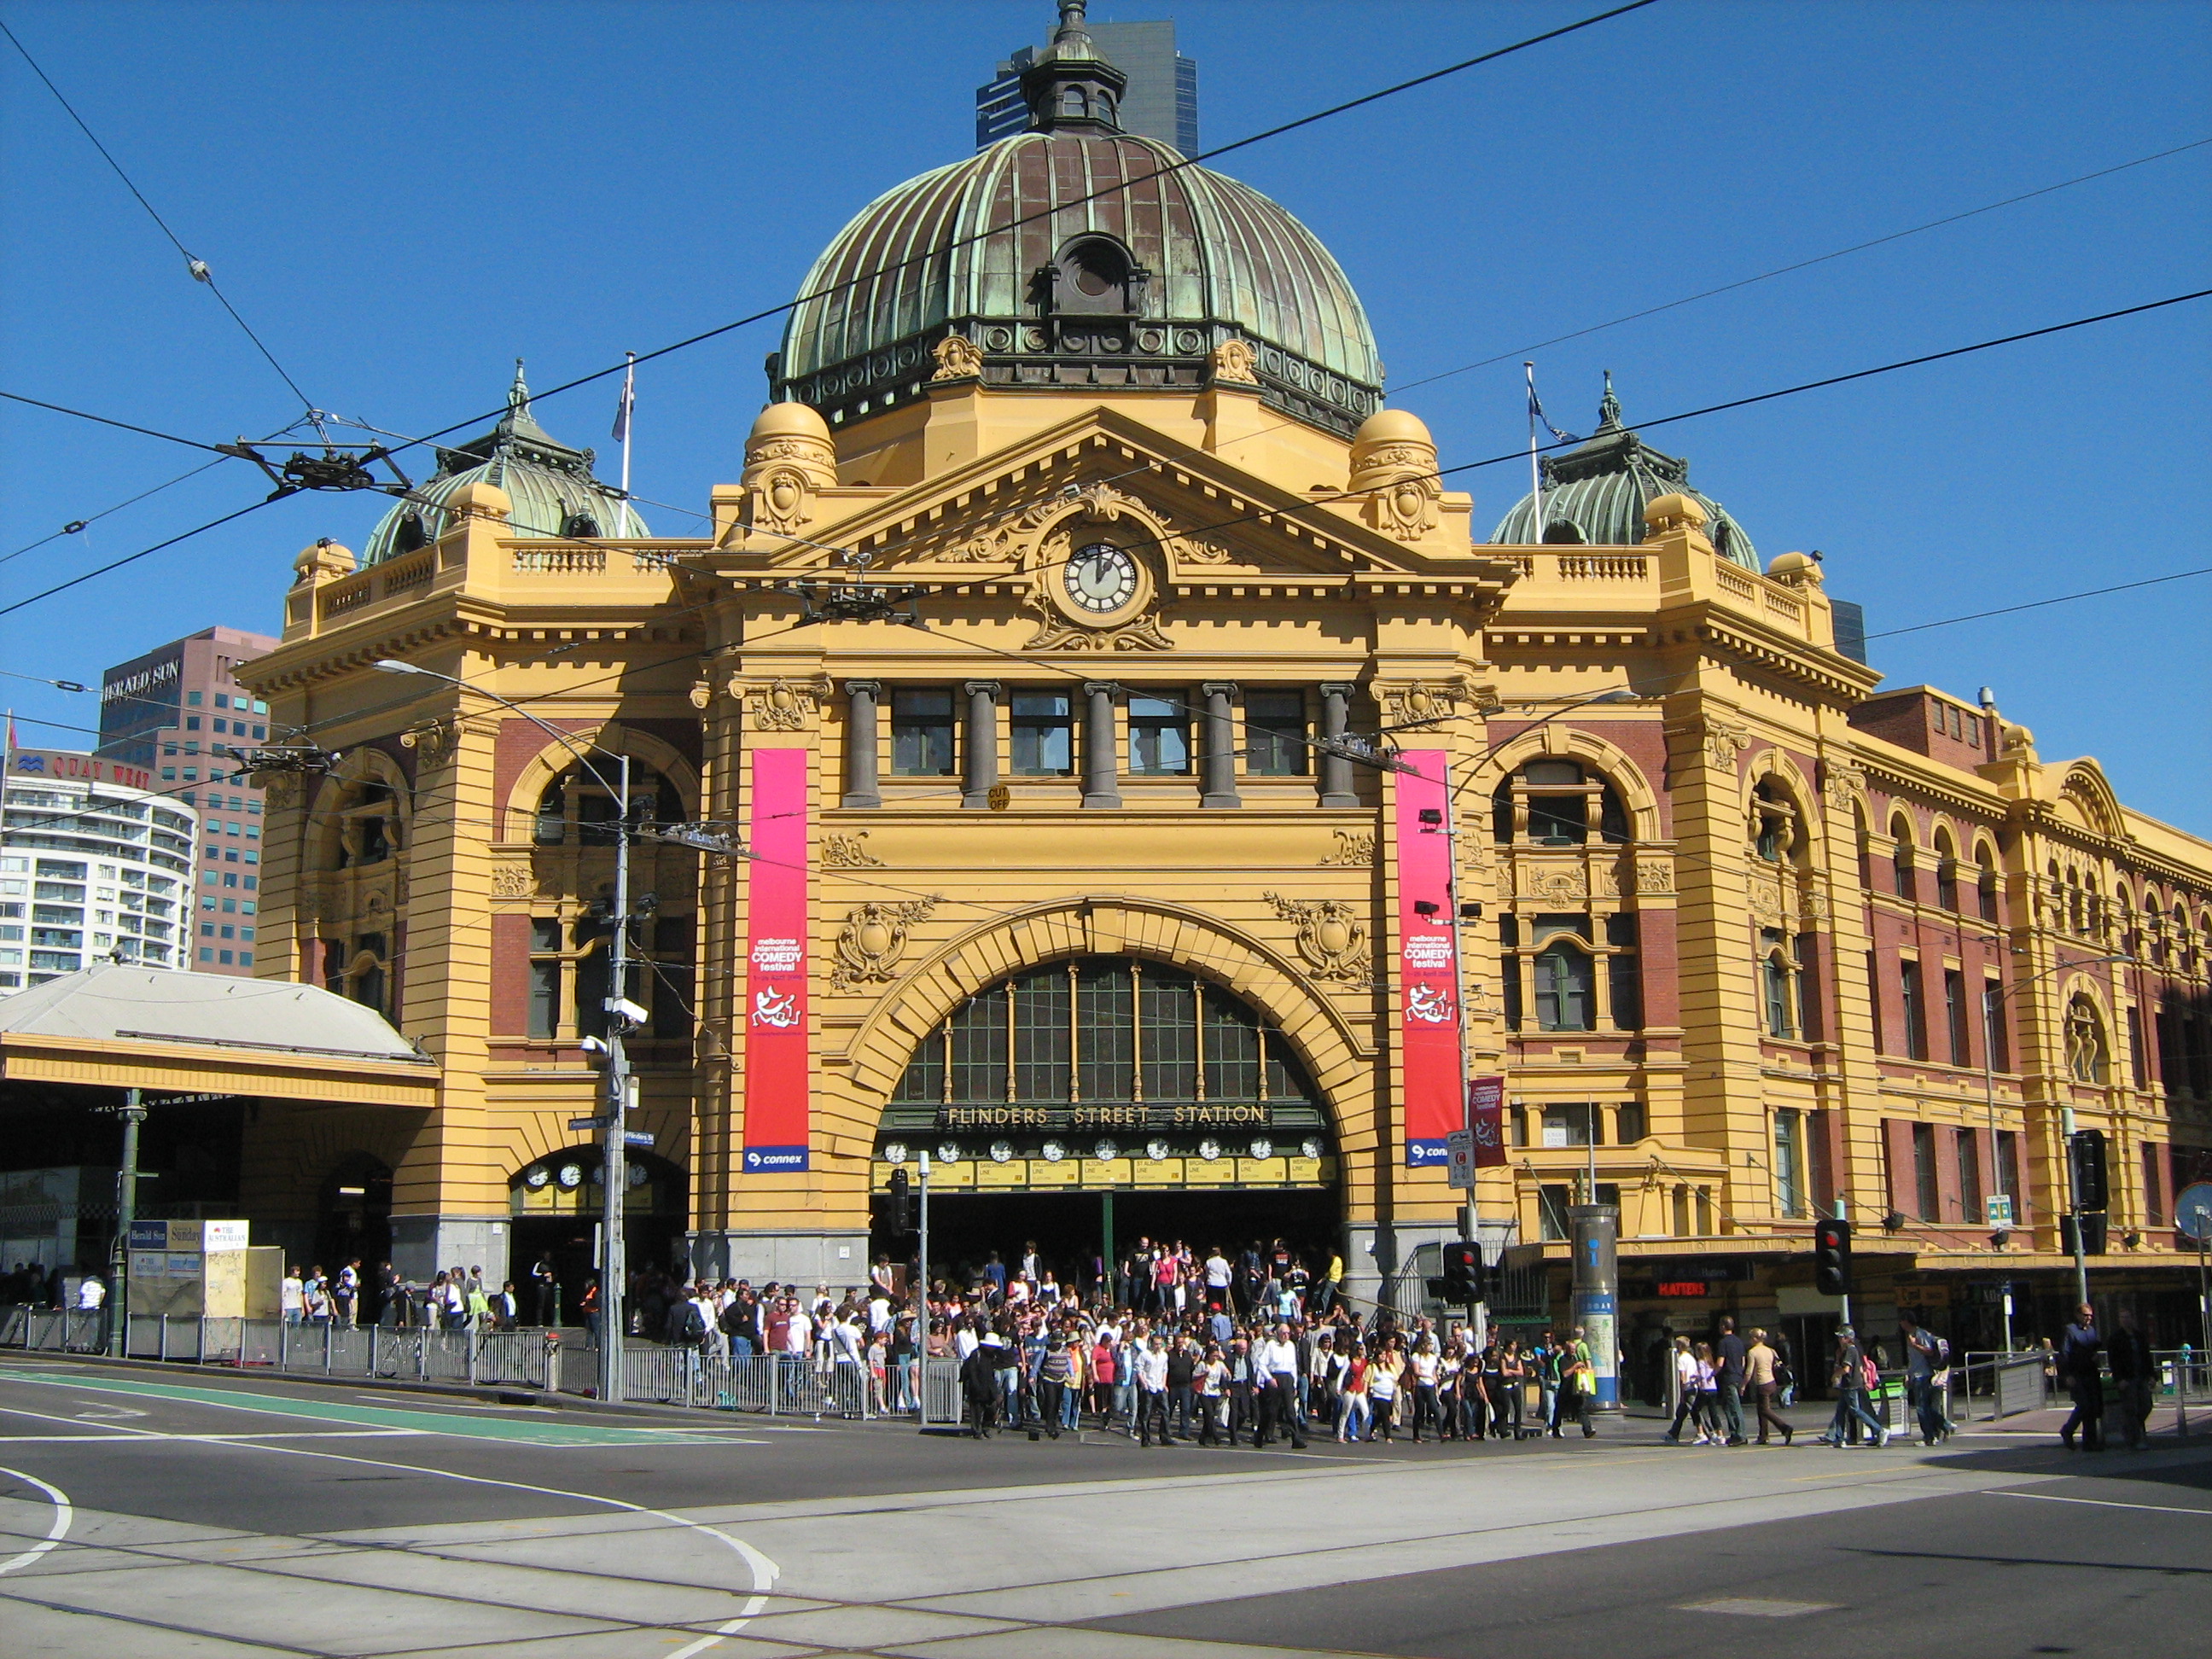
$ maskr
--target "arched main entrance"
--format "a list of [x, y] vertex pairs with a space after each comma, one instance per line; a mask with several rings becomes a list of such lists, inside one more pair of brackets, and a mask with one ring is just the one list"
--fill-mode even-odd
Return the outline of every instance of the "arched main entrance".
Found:
[[873, 1248], [901, 1262], [914, 1255], [914, 1233], [894, 1226], [889, 1194], [895, 1170], [917, 1179], [921, 1152], [930, 1155], [932, 1277], [974, 1278], [994, 1251], [1012, 1264], [1029, 1244], [1064, 1283], [1071, 1276], [1086, 1287], [1139, 1237], [1188, 1243], [1201, 1257], [1217, 1245], [1232, 1257], [1252, 1241], [1284, 1238], [1321, 1266], [1337, 1243], [1342, 1216], [1333, 1116], [1289, 1039], [1241, 996], [1191, 970], [1133, 956], [1073, 957], [1017, 972], [960, 1002], [916, 1043], [882, 1116], [875, 1146]]
[[[604, 1204], [601, 1148], [586, 1143], [538, 1158], [510, 1176], [510, 1275], [515, 1282], [526, 1322], [538, 1323], [532, 1269], [543, 1257], [550, 1256], [560, 1293], [555, 1323], [580, 1324], [580, 1299], [586, 1283], [596, 1274], [598, 1227]], [[626, 1156], [625, 1238], [627, 1259], [635, 1271], [664, 1267], [678, 1257], [688, 1212], [687, 1181], [683, 1169], [653, 1153], [635, 1149]]]

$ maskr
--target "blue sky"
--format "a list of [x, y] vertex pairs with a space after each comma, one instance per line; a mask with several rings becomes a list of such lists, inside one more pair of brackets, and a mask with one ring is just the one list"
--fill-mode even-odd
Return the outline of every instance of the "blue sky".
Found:
[[[1048, 4], [117, 4], [15, 0], [4, 17], [319, 405], [392, 429], [422, 432], [498, 404], [514, 356], [545, 386], [789, 298], [816, 252], [862, 204], [898, 179], [972, 149], [972, 90], [1006, 51], [1048, 32]], [[1502, 353], [1507, 362], [1407, 392], [1452, 464], [1522, 442], [1522, 348], [1630, 311], [2212, 134], [2212, 9], [2193, 4], [1662, 4], [1224, 159], [1221, 167], [1281, 200], [1328, 241], [1363, 295], [1396, 385]], [[1881, 630], [2212, 563], [2206, 390], [2212, 301], [1654, 432], [1747, 527], [1763, 553], [1821, 548], [1831, 586]], [[1632, 421], [2206, 286], [2212, 251], [2212, 147], [1536, 353], [1553, 420], [1585, 431], [1608, 367]], [[15, 56], [0, 42], [0, 386], [213, 441], [273, 429], [297, 413], [289, 394]], [[1990, 685], [2049, 758], [2096, 753], [2132, 805], [2212, 834], [2212, 577], [1874, 642], [1889, 684]], [[1174, 17], [1199, 73], [1208, 146], [1599, 9], [1545, 4], [1101, 3], [1097, 18]], [[274, 631], [293, 554], [319, 534], [361, 545], [378, 497], [295, 498], [0, 621], [0, 665], [83, 681], [161, 640], [216, 622]], [[778, 327], [768, 323], [653, 364], [640, 380], [635, 486], [641, 495], [703, 511], [709, 485], [734, 477]], [[9, 405], [0, 410], [0, 555], [194, 465], [189, 450]], [[257, 499], [257, 478], [234, 462], [0, 566], [1, 605]], [[554, 433], [608, 450], [611, 386], [541, 403]], [[0, 694], [22, 716], [94, 725], [93, 701], [12, 679]], [[1486, 530], [1525, 486], [1519, 466], [1463, 474]], [[657, 532], [690, 534], [698, 520], [647, 507]], [[26, 742], [74, 739], [26, 723]]]

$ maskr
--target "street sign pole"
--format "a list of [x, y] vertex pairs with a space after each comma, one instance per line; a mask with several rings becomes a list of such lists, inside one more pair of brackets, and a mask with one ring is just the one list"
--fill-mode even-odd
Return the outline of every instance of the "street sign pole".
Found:
[[128, 1358], [129, 1269], [130, 1235], [136, 1217], [140, 1134], [140, 1127], [147, 1115], [140, 1089], [128, 1088], [120, 1114], [123, 1120], [123, 1141], [118, 1176], [117, 1230], [110, 1275], [110, 1314], [109, 1351], [118, 1357]]

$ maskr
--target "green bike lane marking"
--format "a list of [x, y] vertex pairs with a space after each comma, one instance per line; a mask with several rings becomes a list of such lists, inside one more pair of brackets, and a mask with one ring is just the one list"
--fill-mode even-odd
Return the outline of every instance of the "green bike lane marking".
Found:
[[0, 1369], [0, 1380], [55, 1388], [104, 1392], [201, 1405], [274, 1416], [544, 1446], [760, 1444], [716, 1434], [471, 1416], [299, 1398], [245, 1389], [215, 1389], [101, 1376], [71, 1376], [66, 1380], [53, 1375]]

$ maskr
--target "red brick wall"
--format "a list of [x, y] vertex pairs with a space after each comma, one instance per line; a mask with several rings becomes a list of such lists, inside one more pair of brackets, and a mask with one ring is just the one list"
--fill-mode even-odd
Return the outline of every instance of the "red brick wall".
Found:
[[528, 966], [532, 918], [523, 914], [495, 914], [491, 918], [492, 940], [489, 994], [490, 1030], [495, 1035], [520, 1036], [526, 1033], [528, 1019]]

